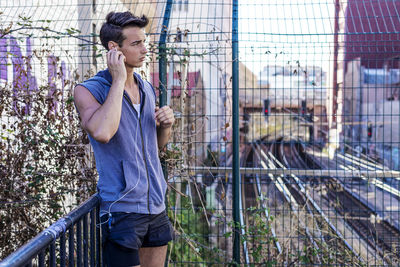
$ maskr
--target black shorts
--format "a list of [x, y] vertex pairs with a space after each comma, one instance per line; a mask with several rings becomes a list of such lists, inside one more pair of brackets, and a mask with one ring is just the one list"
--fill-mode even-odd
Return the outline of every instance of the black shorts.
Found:
[[155, 247], [167, 245], [173, 238], [173, 228], [165, 211], [157, 215], [149, 214], [128, 213], [120, 212], [113, 212], [109, 221], [108, 215], [103, 215], [101, 218], [102, 225], [102, 229], [104, 260], [107, 266], [132, 266], [140, 264], [138, 250], [142, 247]]

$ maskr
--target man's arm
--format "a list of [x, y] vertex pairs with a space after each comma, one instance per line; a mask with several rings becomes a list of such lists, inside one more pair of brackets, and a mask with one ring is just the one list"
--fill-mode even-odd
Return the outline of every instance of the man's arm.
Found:
[[157, 126], [157, 134], [158, 148], [161, 149], [167, 144], [171, 135], [171, 129], [173, 124], [175, 120], [173, 113], [173, 111], [169, 106], [165, 106], [161, 108], [156, 107], [155, 113], [155, 117]]
[[125, 58], [122, 53], [115, 50], [110, 50], [107, 55], [107, 58], [109, 70], [113, 78], [113, 82], [108, 95], [104, 103], [101, 106], [94, 97], [85, 87], [78, 85], [74, 90], [74, 98], [76, 106], [79, 112], [83, 128], [96, 140], [103, 143], [107, 143], [114, 135], [118, 129], [121, 115], [123, 93], [126, 79], [126, 71], [124, 63]]

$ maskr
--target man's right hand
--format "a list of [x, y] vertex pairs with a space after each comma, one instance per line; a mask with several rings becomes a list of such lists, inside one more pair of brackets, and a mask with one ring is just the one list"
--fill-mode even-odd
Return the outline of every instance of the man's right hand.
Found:
[[120, 82], [123, 84], [125, 84], [127, 77], [127, 73], [125, 65], [125, 57], [121, 51], [119, 51], [116, 48], [110, 49], [107, 54], [107, 61], [108, 69], [112, 77], [113, 83], [116, 82]]

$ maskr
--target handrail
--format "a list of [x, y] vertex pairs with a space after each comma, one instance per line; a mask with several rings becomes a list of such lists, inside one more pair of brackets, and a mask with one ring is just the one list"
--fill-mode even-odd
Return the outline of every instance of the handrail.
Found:
[[[98, 194], [94, 194], [87, 200], [64, 217], [60, 219], [49, 227], [40, 233], [26, 244], [11, 254], [2, 261], [0, 263], [0, 267], [17, 266], [23, 266], [31, 261], [34, 257], [39, 256], [39, 258], [44, 257], [42, 254], [44, 250], [53, 244], [62, 234], [66, 233], [66, 231], [83, 217], [99, 205], [100, 199]], [[55, 262], [55, 253], [49, 257], [54, 258], [52, 262]]]

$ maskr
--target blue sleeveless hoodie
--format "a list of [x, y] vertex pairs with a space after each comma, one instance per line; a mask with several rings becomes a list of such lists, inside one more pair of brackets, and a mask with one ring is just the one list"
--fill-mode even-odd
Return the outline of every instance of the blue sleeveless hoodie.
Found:
[[[134, 108], [125, 90], [122, 102], [122, 109], [120, 123], [117, 131], [107, 144], [96, 141], [92, 136], [88, 135], [93, 148], [99, 177], [97, 188], [101, 199], [100, 214], [111, 212], [132, 212], [146, 214], [158, 214], [165, 210], [165, 196], [167, 185], [162, 170], [159, 158], [156, 125], [154, 117], [156, 97], [154, 89], [150, 83], [142, 80], [138, 74], [134, 73], [134, 77], [138, 83], [141, 96], [140, 117]], [[89, 90], [99, 103], [103, 104], [109, 92], [112, 82], [112, 77], [107, 68], [88, 80], [80, 84]]]

